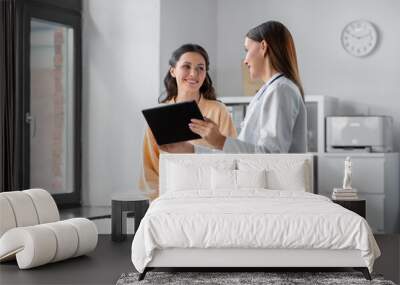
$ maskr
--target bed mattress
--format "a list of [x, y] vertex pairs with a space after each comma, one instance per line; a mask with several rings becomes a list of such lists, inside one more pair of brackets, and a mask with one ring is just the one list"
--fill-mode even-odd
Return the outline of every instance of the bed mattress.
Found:
[[136, 269], [141, 273], [152, 259], [156, 249], [180, 248], [203, 249], [235, 248], [258, 249], [308, 249], [359, 250], [366, 266], [371, 272], [375, 259], [381, 254], [369, 226], [365, 219], [322, 196], [306, 192], [253, 189], [228, 194], [224, 193], [219, 196], [199, 196], [198, 191], [187, 191], [180, 193], [175, 192], [167, 193], [152, 202], [135, 235], [132, 245], [132, 261]]

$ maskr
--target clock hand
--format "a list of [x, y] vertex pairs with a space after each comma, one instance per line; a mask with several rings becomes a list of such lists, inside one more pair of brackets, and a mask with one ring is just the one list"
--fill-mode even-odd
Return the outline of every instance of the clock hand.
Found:
[[358, 38], [358, 36], [357, 35], [352, 33], [353, 32], [347, 31], [346, 33], [350, 36], [354, 38]]
[[370, 35], [372, 33], [370, 32], [366, 33], [368, 34], [364, 34], [356, 36], [354, 36], [358, 39], [361, 39], [366, 37]]
[[371, 32], [370, 32], [367, 34], [362, 36], [362, 38], [369, 37], [367, 36], [372, 36]]

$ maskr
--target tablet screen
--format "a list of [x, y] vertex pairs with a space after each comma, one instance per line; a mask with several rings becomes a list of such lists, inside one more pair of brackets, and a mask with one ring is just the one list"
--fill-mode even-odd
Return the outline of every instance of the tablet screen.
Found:
[[191, 101], [189, 102], [183, 102], [174, 104], [170, 104], [148, 109], [142, 110], [144, 116], [156, 140], [158, 145], [160, 145], [197, 139], [202, 138], [191, 131], [188, 125], [191, 121], [191, 119], [198, 119], [203, 120], [203, 117], [195, 101]]

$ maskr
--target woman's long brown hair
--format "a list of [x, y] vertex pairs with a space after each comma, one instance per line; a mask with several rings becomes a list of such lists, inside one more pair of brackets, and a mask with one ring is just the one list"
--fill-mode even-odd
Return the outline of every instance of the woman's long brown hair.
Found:
[[[201, 95], [206, 99], [211, 100], [216, 100], [216, 95], [214, 87], [211, 79], [208, 73], [209, 67], [209, 59], [208, 54], [204, 48], [199, 45], [195, 44], [184, 44], [173, 52], [169, 61], [170, 67], [175, 67], [181, 56], [185, 53], [190, 52], [194, 52], [200, 54], [204, 58], [206, 65], [206, 77], [202, 85], [199, 90]], [[169, 70], [168, 71], [164, 78], [165, 93], [161, 94], [158, 99], [159, 103], [163, 103], [167, 102], [176, 98], [178, 93], [176, 79], [172, 77]]]
[[295, 47], [293, 39], [289, 31], [282, 23], [275, 21], [268, 21], [253, 28], [247, 33], [246, 37], [258, 42], [265, 40], [268, 46], [267, 52], [269, 56], [272, 67], [294, 82], [298, 87], [304, 100], [304, 91], [300, 79]]

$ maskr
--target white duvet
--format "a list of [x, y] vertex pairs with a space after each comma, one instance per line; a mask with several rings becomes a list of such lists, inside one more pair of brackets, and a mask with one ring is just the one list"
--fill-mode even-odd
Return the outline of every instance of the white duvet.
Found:
[[375, 258], [380, 257], [380, 252], [369, 226], [362, 217], [334, 203], [327, 198], [319, 195], [303, 192], [252, 189], [247, 191], [242, 190], [235, 193], [221, 193], [219, 197], [205, 195], [199, 196], [197, 192], [186, 191], [178, 193], [169, 193], [165, 194], [153, 202], [142, 221], [134, 238], [132, 246], [132, 261], [136, 269], [141, 273], [152, 259], [154, 250], [168, 248], [257, 248], [324, 249], [359, 249], [366, 265], [371, 272]]

